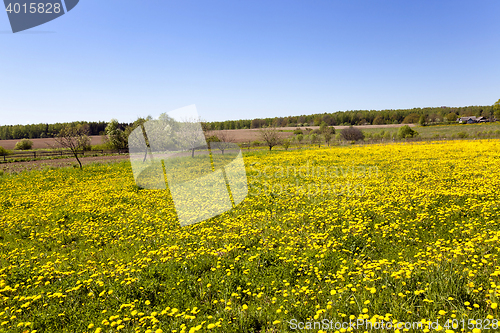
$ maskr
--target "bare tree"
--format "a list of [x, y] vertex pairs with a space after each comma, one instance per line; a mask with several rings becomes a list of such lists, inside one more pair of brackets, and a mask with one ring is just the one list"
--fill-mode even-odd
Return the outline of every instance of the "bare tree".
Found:
[[194, 153], [196, 149], [202, 148], [206, 148], [206, 141], [204, 133], [201, 124], [200, 119], [188, 118], [182, 120], [182, 122], [177, 122], [178, 126], [177, 135], [177, 143], [183, 148], [192, 152], [191, 157], [195, 158], [194, 157]]
[[90, 145], [90, 140], [88, 136], [89, 130], [87, 125], [78, 125], [76, 126], [66, 125], [54, 139], [62, 148], [68, 148], [72, 153], [78, 162], [81, 170], [82, 168], [82, 164], [78, 156], [78, 151]]
[[261, 138], [266, 144], [269, 148], [270, 152], [271, 151], [273, 147], [279, 145], [281, 142], [281, 138], [279, 132], [279, 131], [276, 126], [276, 123], [274, 123], [270, 126], [265, 128], [263, 128], [259, 130]]
[[235, 140], [234, 138], [229, 131], [223, 130], [222, 131], [218, 131], [215, 135], [218, 139], [217, 144], [214, 145], [220, 150], [221, 150], [222, 154], [224, 154], [224, 151], [229, 148], [234, 147]]
[[344, 140], [349, 141], [355, 141], [362, 140], [364, 139], [364, 135], [362, 131], [357, 128], [351, 126], [348, 128], [343, 129], [340, 133]]

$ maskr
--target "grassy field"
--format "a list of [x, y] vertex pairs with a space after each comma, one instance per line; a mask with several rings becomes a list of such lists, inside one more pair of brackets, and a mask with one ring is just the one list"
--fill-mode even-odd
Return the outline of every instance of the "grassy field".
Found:
[[[412, 128], [417, 131], [421, 139], [458, 138], [460, 132], [466, 133], [468, 138], [485, 138], [500, 137], [500, 125], [499, 121], [494, 123], [461, 124], [426, 126], [416, 126]], [[371, 128], [363, 129], [363, 133], [372, 135], [376, 134], [380, 135], [382, 131], [381, 129]], [[398, 132], [398, 128], [389, 128], [383, 129], [384, 133], [390, 133], [391, 137]]]
[[[479, 328], [498, 329], [498, 287], [500, 272], [498, 238], [500, 234], [500, 142], [496, 140], [458, 141], [336, 147], [295, 151], [244, 151], [250, 195], [236, 208], [217, 217], [188, 227], [180, 228], [171, 199], [166, 191], [140, 189], [135, 185], [129, 162], [87, 165], [83, 171], [71, 168], [50, 169], [0, 176], [0, 332], [292, 332], [298, 323], [332, 320], [331, 327], [317, 327], [311, 331], [340, 332], [332, 323], [369, 320], [373, 322], [438, 322], [439, 327], [431, 325], [431, 331], [478, 332]], [[444, 326], [454, 320], [458, 328]]]

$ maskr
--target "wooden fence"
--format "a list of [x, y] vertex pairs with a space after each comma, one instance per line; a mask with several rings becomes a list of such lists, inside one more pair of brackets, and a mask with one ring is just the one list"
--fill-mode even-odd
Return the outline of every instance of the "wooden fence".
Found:
[[[6, 155], [0, 156], [0, 163], [8, 162], [9, 160], [22, 159], [33, 159], [49, 157], [53, 157], [74, 156], [72, 151], [66, 150], [58, 150], [56, 151], [37, 151], [23, 152]], [[128, 149], [119, 149], [117, 150], [96, 150], [86, 151], [82, 150], [77, 152], [78, 155], [83, 156], [99, 155], [114, 154], [128, 154]]]

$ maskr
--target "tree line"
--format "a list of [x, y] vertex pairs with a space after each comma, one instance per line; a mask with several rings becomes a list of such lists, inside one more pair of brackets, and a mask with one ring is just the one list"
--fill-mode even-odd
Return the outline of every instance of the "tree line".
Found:
[[[27, 138], [31, 139], [40, 138], [52, 138], [57, 137], [60, 132], [65, 128], [69, 126], [71, 127], [84, 126], [88, 127], [88, 135], [100, 135], [104, 134], [108, 122], [103, 121], [97, 122], [90, 122], [81, 121], [77, 122], [48, 124], [44, 123], [27, 125], [6, 125], [0, 126], [0, 140], [19, 139]], [[127, 128], [130, 124], [126, 123], [118, 123], [119, 128], [123, 129]]]
[[389, 124], [416, 123], [423, 121], [428, 124], [438, 123], [455, 122], [458, 117], [465, 116], [482, 116], [489, 119], [495, 117], [500, 119], [500, 111], [495, 111], [494, 106], [469, 106], [465, 107], [436, 107], [405, 109], [375, 110], [365, 110], [341, 111], [329, 113], [295, 116], [267, 118], [258, 118], [251, 120], [229, 120], [221, 122], [207, 122], [212, 130], [251, 129], [268, 127], [274, 124], [279, 127], [289, 127], [318, 126], [324, 121], [328, 126], [353, 125], [376, 125]]
[[[482, 116], [489, 119], [500, 118], [499, 101], [492, 106], [440, 107], [416, 108], [411, 109], [369, 110], [340, 111], [332, 113], [317, 114], [296, 116], [234, 120], [229, 120], [221, 122], [204, 122], [203, 126], [209, 130], [254, 129], [263, 128], [271, 126], [286, 127], [319, 126], [322, 122], [329, 126], [352, 125], [368, 125], [397, 124], [406, 123], [435, 124], [451, 122], [455, 122], [458, 117], [465, 116]], [[19, 125], [6, 125], [0, 126], [0, 140], [30, 138], [52, 138], [57, 136], [63, 128], [87, 125], [88, 129], [88, 135], [101, 135], [105, 133], [108, 122], [82, 122], [47, 124]], [[115, 122], [116, 128], [124, 131], [133, 124]]]

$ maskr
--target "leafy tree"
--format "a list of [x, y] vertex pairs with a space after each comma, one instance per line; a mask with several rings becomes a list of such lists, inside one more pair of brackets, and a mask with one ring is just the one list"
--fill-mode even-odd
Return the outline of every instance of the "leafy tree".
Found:
[[4, 156], [9, 155], [10, 152], [1, 146], [0, 147], [0, 156]]
[[311, 134], [310, 138], [311, 144], [314, 144], [318, 143], [319, 148], [320, 146], [320, 142], [321, 142], [319, 137], [316, 133], [312, 133], [314, 134]]
[[426, 124], [426, 117], [423, 115], [421, 115], [419, 119], [418, 125], [419, 124], [421, 126], [425, 126]]
[[446, 120], [450, 122], [452, 122], [456, 121], [458, 116], [457, 115], [456, 113], [452, 112], [450, 113], [448, 113], [445, 117]]
[[291, 143], [290, 139], [287, 139], [283, 140], [282, 144], [286, 151], [287, 149], [288, 151], [288, 147], [289, 148]]
[[128, 136], [120, 127], [118, 120], [113, 119], [106, 125], [105, 132], [107, 139], [105, 143], [112, 149], [121, 149], [128, 148]]
[[322, 133], [324, 133], [326, 128], [328, 127], [328, 124], [325, 122], [323, 120], [319, 126], [319, 131]]
[[298, 134], [296, 137], [297, 140], [299, 144], [303, 141], [304, 137], [304, 135], [302, 134]]
[[407, 125], [400, 127], [398, 131], [398, 137], [401, 138], [410, 138], [414, 137], [418, 135], [418, 132], [414, 130], [410, 127]]
[[375, 117], [375, 119], [374, 119], [372, 124], [375, 125], [380, 125], [385, 123], [384, 119], [379, 115], [380, 116]]
[[494, 114], [497, 119], [500, 119], [500, 98], [498, 101], [494, 103], [493, 108]]
[[347, 141], [357, 141], [362, 140], [364, 139], [364, 135], [362, 131], [357, 128], [350, 126], [350, 127], [343, 129], [340, 133], [342, 138]]
[[325, 140], [325, 142], [329, 147], [330, 143], [330, 142], [333, 136], [333, 133], [329, 132], [325, 132], [325, 134], [323, 136]]
[[419, 115], [415, 113], [410, 113], [412, 114], [407, 115], [404, 119], [402, 123], [405, 124], [413, 123], [417, 123], [419, 121], [420, 117]]
[[326, 126], [326, 122], [325, 124], [324, 122], [325, 126], [320, 126], [321, 134], [322, 134], [326, 144], [330, 145], [330, 142], [332, 138], [335, 133], [335, 128]]

